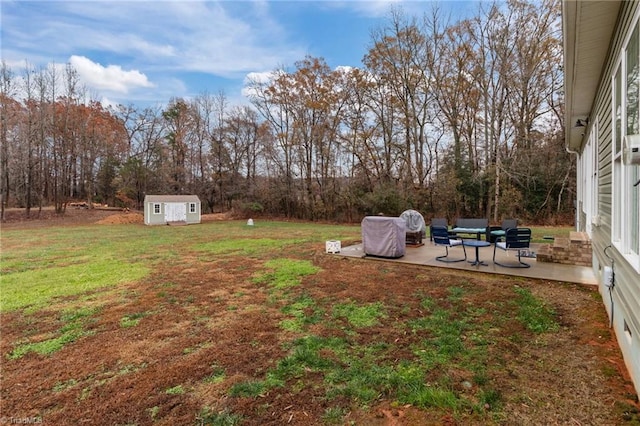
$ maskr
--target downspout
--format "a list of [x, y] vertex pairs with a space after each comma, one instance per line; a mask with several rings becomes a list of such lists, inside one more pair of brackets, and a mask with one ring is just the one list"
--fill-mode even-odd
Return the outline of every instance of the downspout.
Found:
[[[577, 201], [578, 200], [574, 199], [574, 227], [577, 231], [579, 229], [578, 226], [578, 218], [577, 205]], [[577, 151], [571, 149], [567, 143], [565, 146], [566, 153], [573, 154], [577, 157], [580, 155]]]

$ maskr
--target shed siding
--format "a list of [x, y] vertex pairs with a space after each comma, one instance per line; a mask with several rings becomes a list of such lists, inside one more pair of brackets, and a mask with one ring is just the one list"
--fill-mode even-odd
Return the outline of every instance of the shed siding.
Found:
[[[201, 203], [198, 197], [193, 195], [187, 195], [183, 196], [175, 195], [147, 195], [144, 201], [144, 216], [146, 225], [162, 225], [167, 224], [167, 212], [172, 212], [186, 210], [185, 222], [189, 224], [201, 223]], [[159, 214], [154, 213], [154, 205], [159, 205], [160, 210]], [[192, 212], [190, 207], [193, 204], [196, 210]], [[175, 206], [180, 204], [180, 208]]]
[[[598, 169], [598, 213], [601, 218], [601, 225], [592, 227], [592, 243], [594, 259], [594, 271], [601, 276], [605, 266], [611, 266], [611, 261], [605, 254], [605, 249], [611, 245], [612, 237], [612, 160], [612, 94], [611, 83], [622, 48], [636, 21], [634, 17], [638, 11], [638, 2], [625, 2], [622, 7], [618, 23], [603, 72], [591, 117], [597, 117]], [[613, 305], [610, 300], [609, 290], [601, 281], [600, 290], [608, 314], [614, 313], [613, 326], [626, 363], [635, 384], [636, 389], [640, 394], [640, 275], [616, 249], [607, 251], [613, 258], [615, 270], [615, 286], [612, 293]], [[578, 205], [581, 205], [583, 200], [578, 199]], [[588, 134], [582, 141], [586, 142]]]

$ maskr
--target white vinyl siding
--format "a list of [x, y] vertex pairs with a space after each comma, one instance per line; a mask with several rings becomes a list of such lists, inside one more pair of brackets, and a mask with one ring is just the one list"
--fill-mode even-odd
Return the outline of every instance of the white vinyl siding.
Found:
[[[578, 166], [578, 201], [581, 208], [580, 213], [586, 217], [586, 228], [589, 228], [588, 213], [599, 216], [599, 226], [591, 226], [594, 271], [603, 279], [604, 267], [613, 267], [615, 272], [615, 285], [611, 293], [602, 280], [599, 287], [606, 311], [613, 319], [613, 328], [637, 392], [640, 394], [640, 278], [639, 229], [640, 191], [632, 185], [637, 181], [640, 167], [624, 165], [622, 155], [624, 135], [640, 132], [640, 79], [638, 75], [640, 68], [640, 30], [638, 26], [640, 15], [640, 1], [614, 3], [604, 2], [573, 2], [565, 0], [565, 4], [582, 5], [587, 11], [597, 3], [603, 6], [611, 5], [617, 16], [606, 55], [593, 104], [588, 111], [589, 125], [579, 149]], [[580, 110], [586, 85], [580, 85], [579, 90], [573, 93], [573, 110]], [[592, 30], [593, 26], [590, 20], [575, 16], [581, 27], [579, 34], [585, 34]], [[589, 46], [580, 45], [582, 55], [590, 55]], [[590, 180], [594, 186], [594, 194], [588, 195]], [[567, 40], [573, 40], [570, 25]], [[597, 161], [596, 166], [592, 168], [590, 162]], [[579, 46], [577, 40], [573, 47]]]
[[[638, 91], [639, 79], [637, 73], [640, 60], [637, 46], [640, 42], [638, 23], [640, 15], [640, 2], [623, 2], [621, 6], [616, 29], [610, 44], [610, 51], [604, 67], [603, 74], [591, 113], [595, 124], [597, 118], [598, 187], [597, 202], [598, 213], [601, 218], [601, 226], [593, 228], [592, 243], [594, 258], [594, 268], [600, 275], [606, 265], [615, 269], [615, 286], [611, 292], [601, 283], [600, 288], [604, 305], [609, 315], [613, 317], [613, 328], [636, 389], [640, 395], [640, 258], [638, 254], [638, 212], [640, 208], [638, 198], [638, 187], [634, 188], [632, 180], [637, 174], [638, 166], [624, 166], [622, 156], [623, 138], [630, 131], [640, 131]], [[585, 159], [588, 140], [584, 140], [580, 161]], [[629, 64], [632, 70], [627, 71]]]
[[582, 182], [582, 188], [583, 212], [586, 222], [581, 228], [587, 231], [590, 237], [593, 235], [593, 228], [594, 224], [600, 225], [598, 206], [598, 127], [596, 121], [593, 126], [589, 135], [587, 143], [583, 152], [580, 164], [579, 175]]
[[144, 204], [145, 225], [161, 225], [169, 223], [178, 223], [183, 222], [187, 224], [192, 224], [201, 223], [201, 204], [199, 198], [195, 195], [145, 195]]

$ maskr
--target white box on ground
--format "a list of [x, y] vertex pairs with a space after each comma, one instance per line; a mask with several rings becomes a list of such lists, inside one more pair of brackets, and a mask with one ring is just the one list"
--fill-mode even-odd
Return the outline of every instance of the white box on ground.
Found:
[[329, 240], [331, 241], [326, 241], [326, 253], [340, 253], [341, 249], [341, 241], [335, 240]]

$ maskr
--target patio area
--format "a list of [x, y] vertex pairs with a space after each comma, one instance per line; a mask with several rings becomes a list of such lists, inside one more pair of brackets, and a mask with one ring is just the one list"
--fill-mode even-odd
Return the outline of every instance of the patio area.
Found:
[[[463, 262], [447, 263], [436, 260], [436, 256], [445, 255], [445, 247], [436, 246], [427, 239], [422, 246], [406, 245], [405, 255], [399, 258], [385, 258], [373, 256], [365, 256], [363, 251], [362, 244], [358, 244], [341, 248], [340, 252], [333, 255], [354, 258], [362, 258], [367, 260], [413, 264], [433, 267], [448, 268], [473, 272], [508, 275], [539, 279], [594, 285], [599, 284], [591, 267], [542, 262], [537, 262], [536, 258], [522, 257], [522, 261], [530, 264], [531, 268], [508, 268], [493, 264], [493, 255], [494, 249], [493, 245], [479, 248], [479, 259], [487, 263], [487, 266], [473, 266], [469, 261], [475, 260], [475, 248], [466, 246], [467, 261]], [[506, 252], [497, 249], [496, 260], [501, 263], [517, 264], [517, 253], [512, 251]], [[449, 250], [450, 256], [454, 258], [461, 258], [463, 254], [461, 247], [456, 247]], [[532, 243], [530, 249], [533, 253], [537, 253], [541, 244]]]

